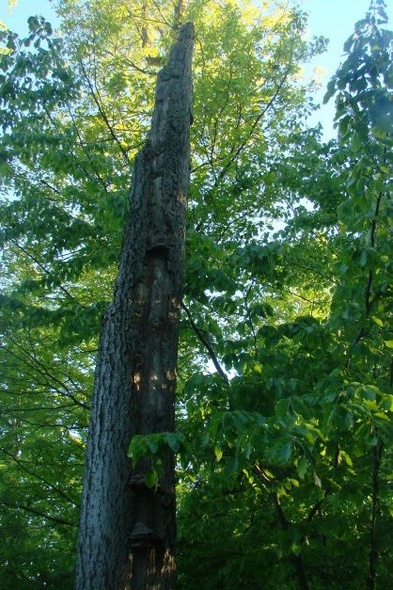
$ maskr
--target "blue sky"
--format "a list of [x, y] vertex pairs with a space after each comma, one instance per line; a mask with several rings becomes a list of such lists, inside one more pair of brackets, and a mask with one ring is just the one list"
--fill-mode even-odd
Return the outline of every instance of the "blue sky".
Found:
[[[344, 43], [353, 32], [355, 23], [364, 17], [370, 5], [370, 0], [299, 0], [298, 3], [302, 9], [309, 13], [309, 27], [311, 35], [322, 35], [330, 39], [327, 52], [319, 56], [312, 62], [312, 66], [320, 66], [324, 69], [323, 87], [316, 97], [318, 102], [322, 102], [327, 82], [335, 72], [342, 60]], [[316, 122], [321, 121], [325, 131], [325, 138], [337, 135], [333, 129], [334, 107], [334, 99], [326, 105], [322, 105], [319, 111], [311, 119]], [[393, 28], [393, 0], [385, 0], [388, 7], [387, 12], [389, 19], [388, 27]]]
[[[317, 100], [321, 101], [328, 81], [337, 68], [342, 58], [342, 52], [343, 44], [353, 31], [354, 24], [365, 16], [371, 0], [298, 0], [297, 4], [304, 10], [309, 13], [309, 29], [310, 35], [322, 35], [330, 39], [328, 51], [314, 60], [311, 65], [313, 67], [320, 66], [324, 71], [322, 82], [324, 86], [317, 96]], [[50, 0], [19, 0], [16, 6], [8, 13], [7, 8], [8, 0], [0, 0], [0, 20], [16, 32], [24, 33], [27, 29], [26, 21], [29, 15], [41, 14], [55, 25], [55, 14]], [[332, 124], [334, 109], [334, 104], [329, 104], [320, 109], [313, 117], [313, 121], [322, 121], [327, 138], [333, 134]], [[391, 29], [393, 26], [393, 0], [385, 0], [388, 7], [389, 22]]]

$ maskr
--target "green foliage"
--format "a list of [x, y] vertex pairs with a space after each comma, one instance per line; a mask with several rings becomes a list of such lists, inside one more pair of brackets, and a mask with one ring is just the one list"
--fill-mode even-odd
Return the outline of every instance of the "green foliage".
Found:
[[[369, 589], [388, 582], [391, 564], [386, 543], [392, 528], [392, 496], [387, 477], [392, 464], [387, 450], [392, 445], [392, 363], [390, 337], [392, 331], [391, 282], [391, 190], [392, 164], [390, 108], [392, 97], [390, 80], [391, 64], [388, 50], [391, 33], [380, 29], [381, 3], [356, 25], [356, 35], [346, 45], [347, 59], [329, 86], [327, 95], [336, 93], [340, 145], [318, 146], [317, 136], [297, 137], [303, 151], [288, 152], [276, 183], [285, 191], [285, 228], [263, 242], [259, 236], [241, 246], [235, 262], [247, 271], [247, 297], [232, 288], [228, 297], [239, 296], [236, 304], [228, 309], [232, 319], [237, 316], [230, 339], [216, 344], [227, 370], [237, 372], [228, 382], [193, 377], [184, 391], [195, 401], [187, 406], [189, 440], [199, 432], [198, 451], [189, 464], [202, 466], [198, 473], [185, 474], [180, 505], [180, 556], [186, 561], [180, 576], [180, 588], [195, 588], [195, 577], [206, 588], [228, 587], [301, 588], [343, 587], [358, 588], [366, 578]], [[322, 170], [328, 165], [329, 177]]]
[[161, 432], [157, 433], [152, 433], [144, 435], [136, 435], [133, 437], [128, 450], [128, 455], [132, 462], [134, 469], [142, 459], [148, 461], [150, 468], [145, 475], [145, 482], [148, 488], [155, 487], [158, 483], [163, 471], [163, 462], [169, 454], [184, 452], [187, 447], [185, 436], [181, 433], [169, 432]]
[[392, 333], [392, 62], [389, 57], [390, 32], [384, 29], [384, 2], [377, 0], [345, 45], [346, 59], [328, 86], [327, 98], [335, 96], [339, 140], [321, 144], [320, 130], [305, 129], [309, 87], [299, 82], [299, 65], [324, 47], [324, 39], [304, 43], [305, 15], [272, 1], [261, 10], [246, 2], [188, 2], [180, 13], [181, 2], [58, 1], [64, 37], [55, 36], [49, 24], [37, 17], [29, 19], [30, 34], [24, 41], [9, 31], [0, 32], [0, 133], [2, 283], [0, 327], [1, 404], [0, 523], [5, 536], [0, 573], [5, 588], [71, 588], [85, 439], [100, 316], [111, 298], [134, 156], [143, 142], [152, 110], [156, 74], [177, 32], [179, 20], [193, 20], [196, 27], [192, 161], [184, 303], [179, 353], [177, 431], [134, 437], [128, 451], [131, 462], [150, 461], [146, 484], [155, 487], [166, 452], [176, 453], [178, 468], [178, 556], [179, 588], [330, 588], [388, 587], [393, 564], [390, 549], [393, 511], [392, 480]]

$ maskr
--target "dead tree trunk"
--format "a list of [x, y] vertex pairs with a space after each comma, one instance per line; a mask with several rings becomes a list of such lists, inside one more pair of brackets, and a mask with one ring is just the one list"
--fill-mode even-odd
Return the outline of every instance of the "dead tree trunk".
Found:
[[80, 590], [167, 590], [174, 588], [175, 497], [173, 456], [165, 462], [163, 476], [156, 488], [148, 489], [143, 482], [143, 465], [134, 473], [126, 453], [133, 435], [174, 431], [174, 417], [177, 351], [185, 234], [186, 197], [189, 183], [189, 137], [192, 93], [191, 64], [193, 41], [193, 26], [189, 23], [181, 28], [178, 41], [173, 47], [167, 64], [158, 75], [154, 115], [146, 144], [136, 158], [130, 199], [131, 209], [125, 232], [118, 277], [113, 300], [104, 317], [97, 362], [93, 403], [85, 472], [75, 589]]

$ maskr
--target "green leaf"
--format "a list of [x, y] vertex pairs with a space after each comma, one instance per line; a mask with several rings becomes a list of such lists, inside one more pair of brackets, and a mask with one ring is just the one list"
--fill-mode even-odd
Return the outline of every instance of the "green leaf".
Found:
[[158, 475], [156, 471], [154, 470], [149, 470], [145, 475], [145, 483], [148, 488], [153, 488], [157, 485], [158, 481]]
[[284, 463], [288, 462], [292, 455], [292, 446], [290, 442], [289, 441], [282, 445], [281, 445], [278, 451], [277, 456], [279, 462]]
[[297, 472], [300, 478], [301, 479], [305, 479], [304, 478], [309, 467], [309, 463], [305, 455], [302, 455], [297, 462]]
[[217, 462], [218, 462], [222, 459], [223, 453], [222, 448], [216, 445], [214, 448], [214, 451]]
[[323, 98], [323, 103], [326, 104], [335, 93], [336, 91], [336, 84], [335, 79], [331, 79], [328, 83], [327, 88], [327, 90]]

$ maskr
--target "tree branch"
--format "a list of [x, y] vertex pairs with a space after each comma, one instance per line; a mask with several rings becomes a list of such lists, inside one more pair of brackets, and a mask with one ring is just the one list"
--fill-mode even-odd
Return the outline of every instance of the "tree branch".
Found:
[[[290, 556], [295, 568], [300, 590], [310, 590], [305, 571], [304, 564], [301, 554], [297, 555], [293, 554]], [[272, 498], [275, 506], [278, 523], [282, 530], [288, 530], [291, 523], [287, 519], [285, 515], [278, 497], [277, 494], [273, 493]]]
[[94, 102], [95, 103], [102, 118], [112, 138], [118, 146], [126, 162], [129, 164], [130, 162], [127, 152], [123, 147], [119, 139], [115, 133], [100, 102], [94, 89], [91, 81], [82, 62], [80, 64], [88, 85], [90, 91]]
[[50, 515], [40, 510], [33, 507], [22, 504], [11, 504], [2, 499], [1, 503], [10, 508], [14, 510], [18, 510], [21, 509], [28, 512], [44, 518], [58, 524], [70, 526], [74, 527], [77, 526], [77, 522], [73, 522], [56, 516]]
[[219, 362], [216, 354], [212, 347], [206, 338], [203, 333], [198, 327], [194, 321], [190, 312], [186, 305], [182, 302], [181, 306], [185, 312], [192, 328], [200, 341], [207, 350], [212, 361], [217, 371], [222, 378], [227, 384], [229, 382], [228, 377], [221, 366]]

